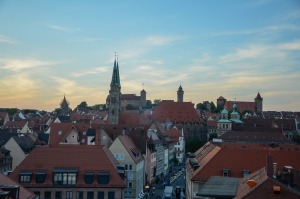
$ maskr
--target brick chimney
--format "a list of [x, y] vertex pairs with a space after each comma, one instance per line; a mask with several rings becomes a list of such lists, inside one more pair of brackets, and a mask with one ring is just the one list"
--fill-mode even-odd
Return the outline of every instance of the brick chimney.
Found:
[[266, 160], [266, 164], [267, 176], [271, 178], [272, 178], [273, 174], [273, 157], [271, 155], [267, 155]]

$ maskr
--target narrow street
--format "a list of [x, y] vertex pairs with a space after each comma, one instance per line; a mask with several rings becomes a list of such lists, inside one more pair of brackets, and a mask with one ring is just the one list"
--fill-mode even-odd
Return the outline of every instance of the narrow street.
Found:
[[[175, 171], [172, 176], [173, 181], [172, 179], [170, 185], [171, 186], [173, 186], [173, 189], [174, 191], [172, 199], [175, 199], [175, 190], [178, 185], [181, 189], [181, 192], [183, 192], [184, 189], [185, 191], [185, 170], [183, 171], [178, 171], [182, 169], [180, 168], [186, 169], [183, 167], [175, 167]], [[153, 189], [153, 186], [152, 189], [150, 193], [149, 199], [158, 199], [158, 198], [162, 199], [164, 195], [164, 186], [162, 185], [155, 185]], [[182, 199], [184, 199], [184, 197], [179, 198]], [[180, 194], [183, 195], [182, 193]]]

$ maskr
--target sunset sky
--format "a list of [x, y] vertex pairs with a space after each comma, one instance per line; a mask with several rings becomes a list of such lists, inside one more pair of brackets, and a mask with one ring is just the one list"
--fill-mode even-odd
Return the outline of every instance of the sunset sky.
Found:
[[90, 105], [105, 103], [109, 90], [115, 53], [117, 53], [119, 62], [122, 93], [134, 93], [139, 95], [144, 86], [149, 100], [160, 99], [177, 99], [177, 90], [181, 83], [184, 91], [184, 101], [190, 101], [196, 104], [207, 100], [215, 103], [220, 94], [229, 100], [246, 101], [253, 101], [259, 91], [264, 100], [263, 110], [273, 110], [300, 111], [300, 0], [253, 0], [205, 1], [195, 0], [185, 1], [163, 0], [139, 1], [129, 0], [99, 1], [53, 0], [49, 1], [27, 0], [0, 0], [0, 108], [30, 108], [51, 111], [58, 107], [65, 94], [71, 108], [75, 108], [80, 102], [85, 101]]

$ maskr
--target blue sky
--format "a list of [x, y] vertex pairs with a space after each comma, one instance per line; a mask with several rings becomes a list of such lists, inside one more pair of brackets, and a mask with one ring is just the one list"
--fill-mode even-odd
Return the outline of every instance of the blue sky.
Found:
[[183, 101], [191, 101], [196, 104], [206, 100], [215, 102], [221, 94], [228, 100], [253, 101], [259, 91], [264, 99], [264, 110], [277, 110], [300, 111], [300, 0], [220, 1], [173, 1], [169, 0], [161, 1], [76, 1], [0, 0], [0, 107], [34, 108], [52, 111], [57, 107], [65, 94], [70, 103], [71, 108], [75, 108], [80, 102], [85, 101], [90, 105], [104, 103], [109, 91], [115, 52], [117, 52], [119, 61], [122, 93], [134, 93], [139, 95], [144, 86], [147, 93], [147, 99], [177, 99], [177, 91], [180, 84], [185, 92]]

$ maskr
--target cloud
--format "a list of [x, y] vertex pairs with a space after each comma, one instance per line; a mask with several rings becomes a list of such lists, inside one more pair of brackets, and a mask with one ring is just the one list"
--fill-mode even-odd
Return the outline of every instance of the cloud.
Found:
[[145, 43], [149, 45], [159, 46], [164, 45], [166, 45], [172, 42], [180, 39], [179, 37], [171, 36], [150, 36], [145, 39]]
[[111, 67], [99, 67], [89, 70], [77, 72], [73, 72], [71, 75], [74, 77], [79, 77], [89, 75], [96, 74], [105, 73], [111, 71]]
[[284, 50], [300, 50], [300, 41], [292, 41], [294, 42], [285, 43], [278, 45], [278, 48]]
[[240, 48], [235, 50], [235, 52], [231, 53], [228, 54], [220, 57], [219, 62], [221, 63], [225, 63], [237, 61], [247, 59], [253, 59], [258, 58], [267, 53], [268, 46], [258, 45], [250, 45], [249, 47], [245, 48]]
[[240, 30], [224, 31], [219, 32], [215, 33], [210, 33], [203, 36], [211, 37], [228, 36], [247, 35], [256, 34], [264, 35], [268, 35], [268, 36], [273, 33], [284, 31], [300, 31], [300, 26], [294, 25], [288, 24], [290, 25], [276, 25], [259, 28], [253, 29]]
[[90, 86], [86, 86], [82, 83], [71, 80], [64, 78], [55, 76], [49, 77], [54, 80], [54, 84], [56, 84], [56, 90], [55, 92], [60, 94], [61, 96], [65, 94], [67, 98], [73, 105], [72, 107], [75, 108], [77, 104], [78, 104], [83, 101], [87, 101], [87, 99], [91, 101], [95, 104], [96, 103], [104, 103], [107, 95], [108, 93], [108, 86], [106, 87]]
[[0, 59], [0, 65], [2, 65], [2, 68], [5, 69], [13, 71], [19, 71], [19, 70], [31, 68], [41, 66], [53, 65], [56, 64], [61, 63], [61, 62], [48, 61], [44, 60], [40, 60], [32, 58], [30, 59]]
[[27, 100], [28, 100], [28, 103], [32, 103], [30, 99], [34, 99], [39, 93], [42, 88], [42, 84], [41, 82], [30, 77], [26, 74], [22, 73], [17, 73], [10, 76], [5, 77], [0, 80], [0, 96], [1, 101], [6, 102], [10, 102], [7, 104], [13, 104], [17, 105], [20, 101]]
[[64, 32], [76, 32], [82, 30], [79, 28], [71, 28], [57, 25], [49, 24], [43, 24], [46, 26], [52, 29]]
[[300, 10], [296, 10], [292, 12], [288, 14], [288, 16], [284, 19], [286, 20], [290, 20], [299, 19], [300, 17]]
[[4, 43], [15, 44], [16, 44], [16, 41], [6, 36], [2, 35], [0, 35], [0, 42]]

